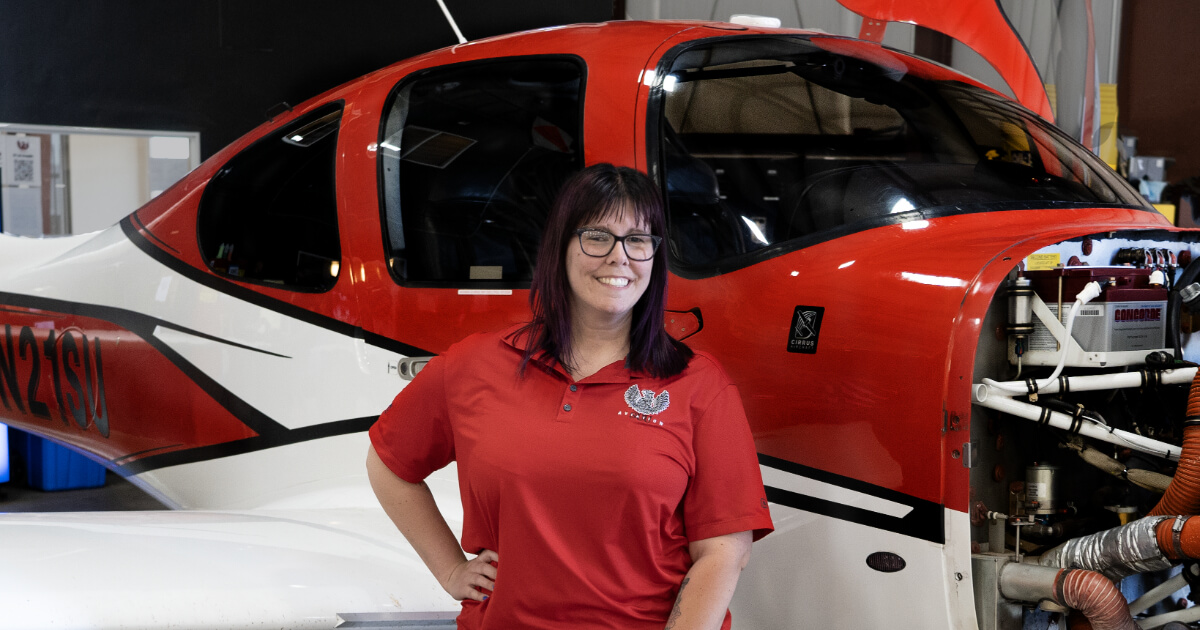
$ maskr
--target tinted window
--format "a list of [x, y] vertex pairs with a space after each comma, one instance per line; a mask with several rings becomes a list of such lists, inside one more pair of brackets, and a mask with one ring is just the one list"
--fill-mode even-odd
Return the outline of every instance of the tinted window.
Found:
[[563, 58], [522, 58], [436, 69], [401, 83], [386, 114], [379, 155], [389, 265], [396, 280], [442, 284], [522, 284], [530, 280], [544, 221], [561, 183], [582, 164], [581, 135], [583, 68], [577, 61]]
[[335, 285], [340, 258], [335, 190], [336, 143], [342, 105], [334, 104], [322, 108], [261, 139], [228, 161], [209, 183], [202, 198], [198, 216], [199, 246], [206, 261], [213, 272], [241, 280], [305, 291], [324, 291]]
[[[1142, 205], [1137, 193], [1095, 157], [1036, 116], [1000, 96], [962, 82], [916, 77], [914, 60], [881, 49], [833, 39], [758, 38], [702, 45], [677, 55], [663, 79], [661, 92], [660, 159], [668, 194], [672, 252], [678, 264], [702, 270], [732, 269], [809, 237], [953, 212], [994, 210], [1034, 205]], [[854, 57], [856, 49], [871, 60]]]

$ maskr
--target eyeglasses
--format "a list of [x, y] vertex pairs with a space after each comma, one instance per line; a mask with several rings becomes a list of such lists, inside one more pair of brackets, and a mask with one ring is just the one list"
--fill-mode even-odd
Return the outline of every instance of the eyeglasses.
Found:
[[645, 234], [630, 234], [619, 237], [607, 231], [596, 229], [578, 229], [574, 231], [579, 238], [581, 249], [586, 255], [594, 257], [604, 257], [611, 253], [617, 241], [621, 242], [626, 256], [632, 261], [647, 261], [652, 259], [663, 237]]

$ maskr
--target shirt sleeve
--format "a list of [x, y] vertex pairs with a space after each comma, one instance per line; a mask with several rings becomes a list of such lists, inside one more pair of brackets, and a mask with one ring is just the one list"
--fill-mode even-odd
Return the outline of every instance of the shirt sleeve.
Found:
[[695, 425], [693, 436], [695, 471], [684, 498], [684, 520], [688, 541], [694, 541], [744, 531], [752, 530], [755, 541], [774, 530], [758, 464], [755, 446], [737, 388], [730, 383], [712, 401]]
[[411, 483], [420, 483], [431, 473], [449, 464], [455, 457], [454, 441], [448, 409], [444, 375], [446, 359], [439, 356], [432, 359], [407, 386], [403, 388], [369, 431], [371, 443], [385, 465], [399, 477]]

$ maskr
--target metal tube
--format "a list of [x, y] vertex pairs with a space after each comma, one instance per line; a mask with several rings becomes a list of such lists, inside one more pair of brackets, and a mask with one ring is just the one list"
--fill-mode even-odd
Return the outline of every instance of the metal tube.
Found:
[[1001, 569], [1000, 578], [1000, 590], [1002, 595], [1011, 600], [1027, 602], [1035, 602], [1047, 599], [1053, 600], [1055, 579], [1062, 568], [1020, 563], [1008, 563]]

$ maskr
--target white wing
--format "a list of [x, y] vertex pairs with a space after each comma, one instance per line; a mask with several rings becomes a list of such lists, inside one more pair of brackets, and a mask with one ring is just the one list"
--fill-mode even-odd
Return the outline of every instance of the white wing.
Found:
[[624, 398], [628, 405], [636, 410], [641, 394], [638, 385], [635, 384], [626, 390]]
[[[155, 627], [217, 628], [333, 628], [339, 613], [372, 614], [390, 618], [410, 616], [433, 620], [427, 626], [452, 628], [460, 605], [446, 594], [380, 508], [234, 511], [178, 511], [0, 514], [0, 629]], [[428, 482], [457, 536], [462, 527], [454, 465], [435, 473]]]

